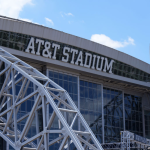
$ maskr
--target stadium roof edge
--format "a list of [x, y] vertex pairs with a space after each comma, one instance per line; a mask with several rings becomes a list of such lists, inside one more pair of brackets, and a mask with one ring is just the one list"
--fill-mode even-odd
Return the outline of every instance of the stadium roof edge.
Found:
[[23, 20], [11, 18], [3, 16], [0, 16], [0, 30], [2, 30], [19, 33], [21, 34], [25, 34], [41, 38], [47, 39], [74, 46], [80, 48], [88, 50], [92, 52], [106, 56], [124, 63], [139, 69], [145, 72], [150, 74], [150, 64], [147, 63], [134, 57], [122, 52], [117, 50], [89, 40], [73, 35], [54, 29], [43, 26], [35, 23], [29, 22]]

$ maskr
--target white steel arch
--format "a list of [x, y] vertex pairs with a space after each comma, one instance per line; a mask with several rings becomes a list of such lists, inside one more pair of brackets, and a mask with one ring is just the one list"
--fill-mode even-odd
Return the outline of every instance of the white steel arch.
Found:
[[[79, 150], [89, 149], [98, 150], [103, 150], [100, 144], [91, 130], [83, 117], [71, 98], [67, 92], [61, 87], [44, 75], [31, 66], [4, 50], [0, 48], [0, 66], [1, 70], [0, 75], [4, 80], [1, 84], [0, 99], [0, 136], [12, 146], [16, 150], [41, 150], [43, 149], [48, 150], [50, 146], [56, 143], [59, 145], [59, 150], [68, 149], [71, 144]], [[20, 108], [24, 107], [26, 102], [30, 101], [31, 99], [33, 103], [30, 109], [27, 114], [20, 113]], [[28, 136], [28, 133], [33, 123], [36, 127], [36, 134]], [[79, 119], [81, 123], [82, 131], [78, 131], [75, 124]], [[56, 139], [50, 140], [50, 135], [55, 134]], [[42, 115], [42, 120], [39, 119], [40, 110]], [[29, 90], [30, 85], [32, 85], [33, 90]], [[49, 113], [51, 108], [54, 112]], [[20, 126], [22, 121], [24, 125]], [[42, 121], [42, 129], [40, 125]], [[58, 121], [58, 125], [56, 124]]]

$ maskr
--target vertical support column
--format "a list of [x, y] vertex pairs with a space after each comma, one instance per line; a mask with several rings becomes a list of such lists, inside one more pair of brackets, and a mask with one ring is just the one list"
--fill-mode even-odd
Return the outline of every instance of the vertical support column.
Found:
[[[49, 102], [46, 106], [46, 114], [47, 124], [48, 122], [50, 117], [49, 112], [49, 106], [50, 108], [49, 104]], [[48, 69], [46, 67], [45, 72], [46, 75], [49, 79]], [[49, 134], [47, 134], [47, 137], [49, 143]]]
[[149, 102], [148, 101], [149, 97], [148, 93], [146, 96], [142, 96], [142, 118], [143, 132], [143, 137], [145, 137], [145, 122], [144, 109], [143, 101], [145, 97], [145, 101]]
[[124, 91], [122, 91], [122, 95], [123, 103], [123, 124], [124, 132], [126, 130], [125, 127], [125, 109], [124, 96]]
[[48, 140], [46, 131], [47, 129], [46, 128], [47, 124], [47, 120], [46, 117], [47, 119], [46, 114], [46, 100], [44, 96], [42, 96], [42, 105], [43, 119], [43, 129], [45, 133], [44, 134], [44, 142], [45, 150], [48, 150]]
[[[8, 99], [11, 99], [7, 97], [7, 109], [11, 107], [11, 100]], [[7, 141], [6, 144], [6, 150], [9, 150], [9, 145]], [[7, 113], [7, 118], [9, 118], [10, 114], [10, 112]], [[6, 77], [8, 73], [6, 71], [5, 76]], [[8, 83], [11, 79], [9, 77]], [[5, 63], [5, 69], [7, 67]], [[9, 93], [8, 89], [7, 92], [8, 93]], [[6, 133], [9, 134], [9, 132]], [[8, 128], [9, 130], [9, 127]]]
[[101, 84], [101, 90], [102, 104], [102, 143], [104, 144], [105, 143], [104, 138], [104, 108], [103, 110], [104, 106], [103, 103], [104, 105], [103, 98], [103, 84]]
[[[36, 123], [36, 134], [40, 133], [39, 132], [39, 122], [38, 113], [37, 109], [35, 113]], [[36, 90], [36, 86], [34, 85], [33, 84], [34, 92]], [[36, 95], [34, 95], [34, 101], [36, 99]], [[39, 143], [39, 138], [37, 138], [37, 143]]]
[[122, 138], [123, 132], [121, 130], [121, 150], [123, 150], [123, 136]]
[[[46, 106], [46, 118], [47, 116], [46, 120], [47, 118], [47, 124], [49, 120], [49, 102]], [[47, 139], [49, 144], [49, 134], [47, 134]]]
[[[77, 80], [78, 84], [77, 82], [78, 85], [78, 109], [80, 112], [80, 79], [78, 75]], [[81, 129], [80, 124], [80, 120], [78, 118], [78, 128], [79, 132]]]
[[127, 150], [130, 150], [130, 133], [128, 131], [127, 136]]
[[46, 105], [46, 111], [47, 109], [46, 114], [46, 118], [47, 116], [46, 120], [47, 118], [47, 124], [49, 120], [49, 104]]
[[[64, 113], [64, 117], [67, 122], [68, 122], [69, 118], [70, 117], [68, 117], [66, 112], [62, 112]], [[68, 143], [67, 150], [70, 150], [70, 141], [71, 140], [67, 139], [67, 145]], [[60, 122], [58, 122], [60, 126], [60, 131], [61, 129], [61, 122], [62, 121], [58, 120]], [[61, 93], [62, 100], [63, 98], [65, 102], [65, 100], [64, 95], [63, 97]], [[65, 107], [64, 105], [64, 109], [67, 109], [66, 105]], [[60, 136], [61, 136], [61, 135], [60, 134]]]
[[16, 93], [15, 86], [15, 82], [14, 75], [15, 77], [14, 70], [12, 67], [11, 73], [12, 77], [11, 76], [12, 80], [12, 87], [13, 101], [13, 107], [14, 111], [13, 109], [14, 115], [14, 125], [15, 139], [15, 143], [18, 139], [17, 134], [17, 116], [16, 105], [15, 107], [16, 102], [15, 99], [16, 101], [15, 97]]
[[[122, 141], [121, 146], [121, 150], [125, 150], [125, 149], [127, 146], [127, 139], [125, 135], [127, 134], [123, 131], [121, 133], [121, 143]], [[125, 144], [125, 142], [126, 142], [126, 143]]]
[[143, 126], [143, 137], [145, 137], [145, 121], [144, 110], [142, 106], [142, 120], [143, 124], [142, 122]]

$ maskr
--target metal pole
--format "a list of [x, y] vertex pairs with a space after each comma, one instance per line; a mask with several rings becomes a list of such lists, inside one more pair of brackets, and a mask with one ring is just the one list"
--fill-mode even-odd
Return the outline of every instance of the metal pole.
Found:
[[[77, 80], [77, 82], [78, 86], [77, 84], [78, 90], [78, 108], [80, 111], [80, 79], [78, 75]], [[80, 119], [78, 119], [78, 130], [80, 131], [81, 130], [80, 123]]]
[[15, 76], [13, 67], [11, 71], [12, 79], [12, 89], [13, 99], [13, 103], [14, 111], [13, 109], [14, 113], [14, 126], [15, 138], [15, 142], [16, 142], [18, 138], [17, 133], [17, 118], [16, 105], [15, 107], [16, 102], [15, 99], [16, 101], [15, 95], [16, 97], [16, 92], [15, 88], [16, 90], [15, 85], [15, 81], [14, 76]]
[[122, 95], [123, 103], [123, 126], [124, 132], [126, 130], [125, 127], [125, 108], [124, 95], [124, 91], [122, 91]]
[[105, 143], [104, 134], [104, 105], [103, 92], [103, 84], [101, 84], [101, 90], [102, 104], [102, 143], [104, 144]]

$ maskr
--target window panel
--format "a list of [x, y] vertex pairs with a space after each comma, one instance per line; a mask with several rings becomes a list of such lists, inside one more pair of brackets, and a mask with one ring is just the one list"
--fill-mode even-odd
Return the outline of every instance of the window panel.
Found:
[[[150, 139], [150, 111], [144, 111], [145, 125], [145, 132], [146, 138]], [[139, 130], [141, 130], [141, 127], [139, 125]]]
[[126, 130], [128, 130], [139, 135], [143, 134], [142, 131], [143, 133], [143, 128], [140, 128], [140, 127], [142, 123], [142, 109], [139, 109], [139, 102], [141, 105], [142, 100], [141, 97], [140, 97], [133, 95], [128, 94], [124, 94], [125, 111], [125, 124]]
[[101, 85], [99, 84], [94, 83], [81, 80], [80, 81], [80, 106], [81, 112], [84, 111], [85, 113], [84, 117], [87, 122], [97, 137], [98, 134], [99, 136], [100, 142], [102, 139], [102, 135], [98, 133], [102, 133], [102, 113], [101, 90]]
[[120, 91], [104, 87], [103, 90], [104, 91], [103, 95], [104, 103], [103, 107], [105, 116], [104, 117], [105, 127], [105, 131], [108, 133], [105, 133], [105, 143], [110, 142], [119, 142], [120, 140], [120, 131], [124, 130], [123, 129], [123, 123], [121, 123], [121, 121], [123, 122], [123, 115], [122, 111], [123, 105], [122, 92]]

